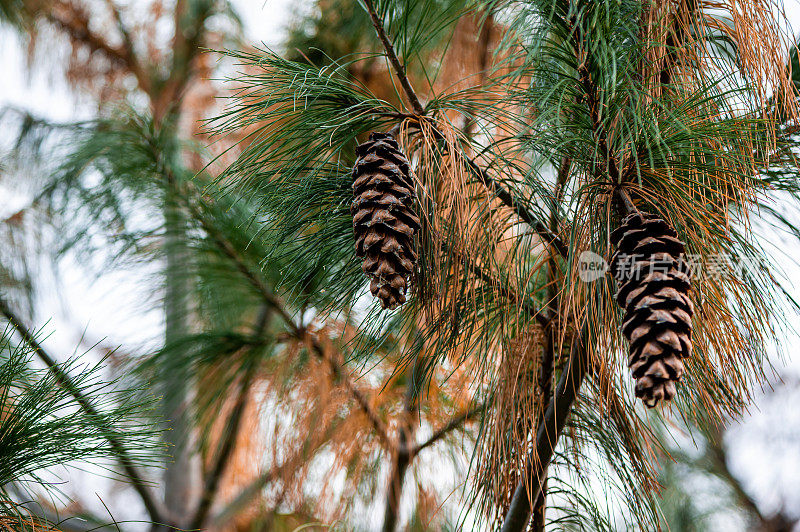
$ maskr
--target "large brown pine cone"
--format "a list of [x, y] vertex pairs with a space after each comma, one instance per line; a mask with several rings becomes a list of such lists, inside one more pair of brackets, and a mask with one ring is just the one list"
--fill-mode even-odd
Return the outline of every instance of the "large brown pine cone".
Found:
[[636, 381], [635, 394], [649, 407], [655, 407], [662, 401], [669, 401], [676, 395], [675, 383], [681, 380], [684, 369], [682, 359], [691, 355], [692, 347], [691, 341], [693, 305], [689, 297], [691, 273], [684, 260], [685, 245], [678, 237], [677, 233], [667, 222], [655, 215], [647, 213], [635, 213], [627, 216], [620, 227], [611, 234], [611, 242], [618, 248], [611, 261], [611, 270], [618, 281], [617, 303], [625, 310], [622, 330], [630, 344], [628, 364]]
[[414, 211], [416, 197], [409, 162], [390, 133], [372, 133], [368, 142], [360, 145], [356, 148], [357, 159], [353, 169], [353, 186], [354, 200], [351, 208], [356, 244], [356, 255], [363, 258], [362, 270], [371, 279], [370, 288], [372, 295], [379, 298], [384, 309], [393, 309], [405, 303], [409, 278], [413, 271], [417, 256], [414, 246], [414, 236], [419, 227], [419, 219]]

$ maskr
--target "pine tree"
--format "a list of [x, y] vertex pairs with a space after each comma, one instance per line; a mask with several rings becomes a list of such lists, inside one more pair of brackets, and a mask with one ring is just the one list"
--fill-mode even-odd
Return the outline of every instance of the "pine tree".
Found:
[[[35, 176], [24, 184], [31, 189], [31, 203], [14, 215], [19, 235], [30, 241], [33, 222], [45, 226], [39, 238], [55, 266], [65, 257], [78, 257], [81, 264], [102, 264], [100, 274], [133, 268], [161, 271], [166, 284], [150, 287], [164, 298], [145, 298], [147, 309], [164, 301], [168, 333], [162, 348], [144, 354], [135, 346], [125, 346], [116, 358], [137, 368], [125, 377], [164, 396], [161, 412], [148, 412], [145, 418], [156, 428], [168, 424], [172, 430], [158, 434], [180, 445], [169, 446], [172, 457], [158, 462], [168, 470], [136, 468], [129, 479], [133, 489], [121, 492], [140, 498], [148, 514], [131, 517], [152, 522], [152, 530], [174, 527], [218, 530], [303, 524], [347, 518], [360, 525], [371, 497], [354, 497], [352, 493], [369, 493], [384, 464], [399, 479], [425, 449], [446, 446], [456, 458], [464, 455], [455, 436], [482, 411], [471, 403], [459, 371], [439, 369], [439, 385], [421, 417], [415, 414], [423, 362], [395, 375], [396, 351], [420, 353], [421, 345], [404, 337], [379, 345], [376, 340], [349, 344], [353, 329], [347, 317], [312, 317], [328, 296], [316, 290], [317, 281], [327, 275], [321, 265], [310, 264], [288, 285], [276, 275], [290, 265], [281, 259], [262, 261], [273, 243], [249, 223], [257, 208], [249, 194], [225, 194], [211, 182], [231, 145], [209, 141], [197, 119], [213, 110], [212, 60], [201, 54], [204, 42], [225, 37], [211, 31], [237, 21], [224, 4], [199, 1], [177, 2], [175, 11], [155, 9], [149, 14], [159, 21], [174, 17], [179, 34], [163, 54], [149, 46], [153, 24], [132, 24], [127, 17], [133, 11], [109, 1], [103, 14], [85, 9], [87, 4], [72, 2], [30, 5], [35, 10], [23, 13], [25, 31], [53, 25], [74, 52], [67, 72], [77, 89], [97, 100], [101, 119], [75, 124], [54, 124], [11, 110], [2, 116], [20, 129], [7, 178]], [[44, 524], [67, 532], [84, 529], [67, 506], [54, 516], [34, 504], [28, 511]], [[370, 376], [360, 381], [346, 362], [364, 351], [377, 358]], [[421, 521], [446, 523], [450, 516], [437, 516], [436, 498], [430, 491], [416, 513]], [[326, 465], [333, 478], [345, 478], [345, 484], [316, 482], [317, 459], [332, 451], [336, 463]], [[81, 516], [99, 527], [131, 509], [108, 500], [109, 519], [88, 512]], [[413, 440], [417, 421], [437, 429], [429, 439]], [[125, 472], [127, 447], [113, 449], [114, 469]], [[40, 257], [23, 248], [21, 260], [42, 268]], [[34, 278], [26, 280], [32, 301], [42, 288]], [[32, 306], [27, 321], [36, 323], [45, 311]], [[353, 218], [348, 216], [348, 246], [353, 249]], [[282, 437], [267, 441], [259, 435], [268, 432]], [[117, 25], [109, 27], [100, 15], [108, 15]], [[129, 525], [117, 522], [112, 526], [125, 530]], [[14, 309], [25, 298], [13, 298]]]
[[[646, 530], [658, 526], [646, 419], [637, 413], [635, 395], [678, 416], [693, 417], [699, 405], [713, 405], [711, 417], [736, 413], [747, 401], [751, 379], [762, 372], [766, 343], [783, 320], [779, 310], [782, 289], [748, 229], [752, 212], [776, 187], [792, 190], [788, 158], [797, 98], [785, 63], [790, 44], [769, 2], [723, 3], [611, 1], [499, 2], [363, 2], [388, 71], [377, 71], [391, 82], [363, 84], [356, 78], [373, 55], [348, 55], [322, 66], [285, 59], [267, 51], [230, 54], [253, 70], [236, 78], [240, 89], [216, 124], [216, 133], [253, 132], [241, 155], [218, 180], [232, 191], [247, 190], [259, 203], [254, 222], [275, 247], [264, 258], [279, 257], [294, 265], [281, 273], [281, 284], [294, 285], [310, 263], [326, 272], [312, 283], [324, 296], [313, 298], [315, 308], [336, 314], [358, 306], [365, 289], [358, 256], [347, 241], [349, 226], [347, 174], [353, 163], [352, 149], [372, 132], [392, 129], [416, 176], [420, 226], [412, 292], [404, 305], [391, 311], [376, 309], [359, 322], [358, 338], [412, 335], [425, 340], [424, 382], [441, 366], [465, 370], [477, 404], [486, 404], [476, 452], [477, 466], [471, 494], [488, 526], [525, 530], [535, 509], [534, 530], [543, 529], [546, 515], [563, 520], [565, 515], [589, 529], [612, 528], [580, 480], [586, 461], [604, 461], [592, 469], [628, 507], [630, 519]], [[659, 260], [668, 261], [664, 276], [648, 272], [618, 289], [610, 274], [585, 283], [579, 274], [584, 251], [611, 261], [617, 244], [621, 253], [642, 252], [634, 269], [643, 271]], [[470, 20], [478, 27], [467, 39], [485, 35], [492, 48], [480, 72], [465, 70], [448, 52]], [[694, 277], [689, 288], [689, 258], [705, 265], [722, 254], [733, 263], [761, 264], [759, 268]], [[389, 498], [385, 530], [396, 526]], [[766, 171], [775, 165], [785, 171], [777, 182]], [[635, 392], [623, 367], [629, 364], [637, 383]]]
[[[48, 23], [70, 40], [69, 73], [76, 86], [98, 100], [102, 119], [65, 128], [24, 117], [21, 139], [41, 155], [34, 203], [19, 215], [41, 217], [57, 229], [59, 249], [108, 259], [108, 268], [144, 264], [164, 273], [165, 344], [154, 353], [128, 359], [138, 367], [133, 379], [169, 392], [151, 423], [171, 419], [177, 457], [162, 481], [169, 495], [163, 501], [145, 481], [159, 477], [151, 469], [128, 475], [157, 529], [277, 529], [319, 523], [395, 531], [398, 527], [540, 529], [568, 523], [585, 530], [659, 527], [652, 425], [665, 416], [712, 419], [734, 415], [746, 405], [764, 370], [766, 343], [781, 327], [782, 286], [749, 231], [756, 207], [768, 209], [776, 191], [797, 198], [796, 165], [791, 164], [796, 96], [784, 60], [789, 45], [769, 2], [645, 3], [638, 1], [321, 0], [311, 19], [294, 31], [286, 55], [250, 48], [239, 42], [219, 65], [236, 71], [226, 109], [214, 108], [213, 55], [201, 55], [201, 47], [237, 36], [210, 29], [237, 25], [229, 6], [203, 0], [178, 1], [174, 10], [154, 9], [151, 16], [173, 19], [175, 38], [166, 52], [148, 55], [156, 24], [127, 24], [126, 10], [108, 1], [112, 35], [77, 1], [0, 3], [0, 13], [25, 30]], [[619, 270], [614, 252], [641, 252], [634, 271], [668, 262], [664, 279], [651, 272], [620, 286], [610, 274], [586, 281], [585, 258], [600, 256]], [[692, 276], [689, 290], [683, 264], [709, 264], [714, 257], [761, 266]], [[430, 468], [451, 457], [457, 485], [442, 487]], [[61, 141], [57, 151], [33, 138], [40, 129]], [[645, 417], [636, 394], [661, 406]], [[126, 455], [111, 445], [116, 470], [125, 470]], [[143, 441], [122, 441], [123, 450], [143, 449]], [[217, 113], [206, 132], [196, 120]], [[413, 517], [406, 514], [407, 500], [416, 502]], [[49, 527], [53, 516], [36, 514]]]

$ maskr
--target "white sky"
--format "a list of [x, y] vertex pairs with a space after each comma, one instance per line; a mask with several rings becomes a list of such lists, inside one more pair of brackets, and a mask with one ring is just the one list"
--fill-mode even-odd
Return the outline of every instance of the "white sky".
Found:
[[[57, 353], [71, 354], [80, 342], [79, 336], [85, 329], [88, 343], [103, 340], [104, 345], [125, 345], [142, 346], [149, 342], [157, 342], [161, 329], [161, 310], [140, 311], [151, 306], [147, 275], [155, 275], [156, 271], [144, 272], [117, 272], [94, 280], [78, 264], [66, 264], [62, 271], [64, 287], [61, 299], [52, 298], [45, 303], [52, 313], [39, 312], [40, 326], [48, 319], [53, 318], [45, 329], [50, 335], [44, 343]], [[732, 453], [731, 470], [746, 479], [745, 483], [768, 510], [783, 501], [797, 508], [800, 503], [800, 422], [796, 413], [787, 420], [786, 413], [798, 411], [792, 402], [797, 396], [784, 397], [779, 394], [769, 400], [760, 401], [751, 418], [732, 434], [729, 442]], [[39, 116], [58, 121], [92, 118], [94, 109], [90, 101], [81, 101], [73, 96], [56, 68], [27, 75], [25, 54], [16, 36], [5, 28], [0, 30], [0, 109], [8, 105], [24, 108]], [[245, 25], [246, 34], [254, 41], [261, 41], [270, 46], [278, 46], [282, 41], [290, 15], [299, 5], [308, 6], [308, 0], [234, 0]], [[786, 252], [786, 260], [780, 260], [794, 281], [800, 279], [800, 253], [796, 241], [790, 246], [777, 244], [775, 253]], [[7, 214], [22, 206], [26, 198], [4, 193], [0, 215]], [[800, 0], [785, 3], [787, 16], [793, 27], [800, 28]], [[132, 501], [118, 518], [128, 519], [138, 515], [138, 502]], [[800, 375], [800, 355], [791, 361], [791, 374]], [[768, 433], [778, 435], [767, 442], [763, 435]], [[794, 339], [792, 347], [800, 347], [800, 340]], [[102, 511], [103, 507], [98, 500], [95, 510]], [[720, 529], [731, 530], [727, 522]], [[100, 486], [96, 486], [100, 493], [106, 491]], [[0, 130], [0, 147], [4, 139]]]

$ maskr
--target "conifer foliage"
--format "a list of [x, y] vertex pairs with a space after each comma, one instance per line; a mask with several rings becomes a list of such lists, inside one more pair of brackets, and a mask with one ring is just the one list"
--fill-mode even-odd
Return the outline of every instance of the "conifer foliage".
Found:
[[[103, 37], [82, 0], [70, 0], [36, 16], [62, 30], [74, 45], [73, 70], [117, 115], [78, 128], [35, 202], [76, 250], [89, 250], [106, 235], [120, 259], [162, 270], [165, 322], [164, 347], [144, 360], [132, 351], [141, 382], [156, 382], [165, 393], [154, 419], [171, 421], [163, 437], [174, 455], [165, 472], [128, 473], [158, 532], [168, 530], [257, 530], [339, 523], [343, 529], [503, 529], [658, 530], [656, 459], [662, 447], [653, 430], [664, 416], [717, 419], [735, 416], [754, 394], [776, 331], [783, 327], [782, 288], [750, 225], [777, 189], [800, 198], [796, 154], [797, 92], [785, 64], [788, 41], [772, 0], [657, 1], [625, 0], [317, 0], [313, 24], [302, 24], [284, 55], [214, 38], [224, 2], [189, 0], [174, 3], [175, 49], [143, 56], [154, 36], [127, 22], [121, 0], [106, 2], [115, 33]], [[760, 264], [753, 270], [690, 278], [684, 254]], [[588, 280], [579, 275], [583, 256], [611, 258], [612, 274]], [[109, 84], [81, 58], [105, 58], [124, 98], [110, 102]], [[233, 77], [220, 83], [199, 49], [223, 47], [230, 50], [218, 66]], [[428, 477], [450, 456], [453, 486]], [[161, 478], [163, 503], [144, 480]], [[116, 444], [109, 446], [122, 468], [130, 462]], [[644, 417], [642, 404], [663, 407]], [[214, 116], [200, 132], [197, 118]], [[228, 99], [210, 99], [222, 86]], [[124, 101], [150, 103], [130, 110]]]
[[353, 171], [353, 189], [354, 199], [351, 209], [356, 242], [356, 256], [363, 257], [362, 270], [370, 279], [370, 292], [379, 299], [384, 309], [393, 309], [405, 303], [409, 277], [412, 273], [417, 257], [414, 247], [414, 236], [419, 227], [419, 218], [414, 212], [415, 193], [409, 163], [393, 136], [388, 133], [372, 133], [368, 141], [358, 146], [356, 150], [357, 159]]

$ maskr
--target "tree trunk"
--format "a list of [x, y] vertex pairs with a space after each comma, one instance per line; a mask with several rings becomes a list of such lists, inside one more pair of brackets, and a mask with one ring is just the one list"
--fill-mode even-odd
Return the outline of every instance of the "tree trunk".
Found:
[[[195, 452], [190, 405], [192, 394], [191, 377], [178, 369], [172, 375], [161, 374], [163, 400], [162, 407], [167, 430], [164, 434], [165, 441], [170, 447], [173, 460], [167, 463], [163, 475], [164, 503], [174, 526], [182, 526], [192, 510], [200, 481], [199, 460]], [[177, 202], [174, 178], [170, 175], [164, 208], [165, 224], [165, 280], [164, 302], [166, 319], [165, 324], [165, 344], [168, 345], [182, 338], [190, 332], [190, 300], [191, 280], [187, 273], [187, 259], [186, 240], [187, 218]]]
[[416, 423], [415, 419], [419, 395], [419, 389], [422, 385], [423, 361], [423, 356], [419, 354], [414, 364], [407, 370], [407, 387], [404, 400], [404, 413], [401, 425], [398, 429], [397, 448], [393, 461], [387, 488], [387, 495], [382, 532], [392, 532], [396, 531], [399, 514], [399, 507], [403, 489], [404, 478], [413, 458], [411, 451], [414, 445], [414, 439]]

